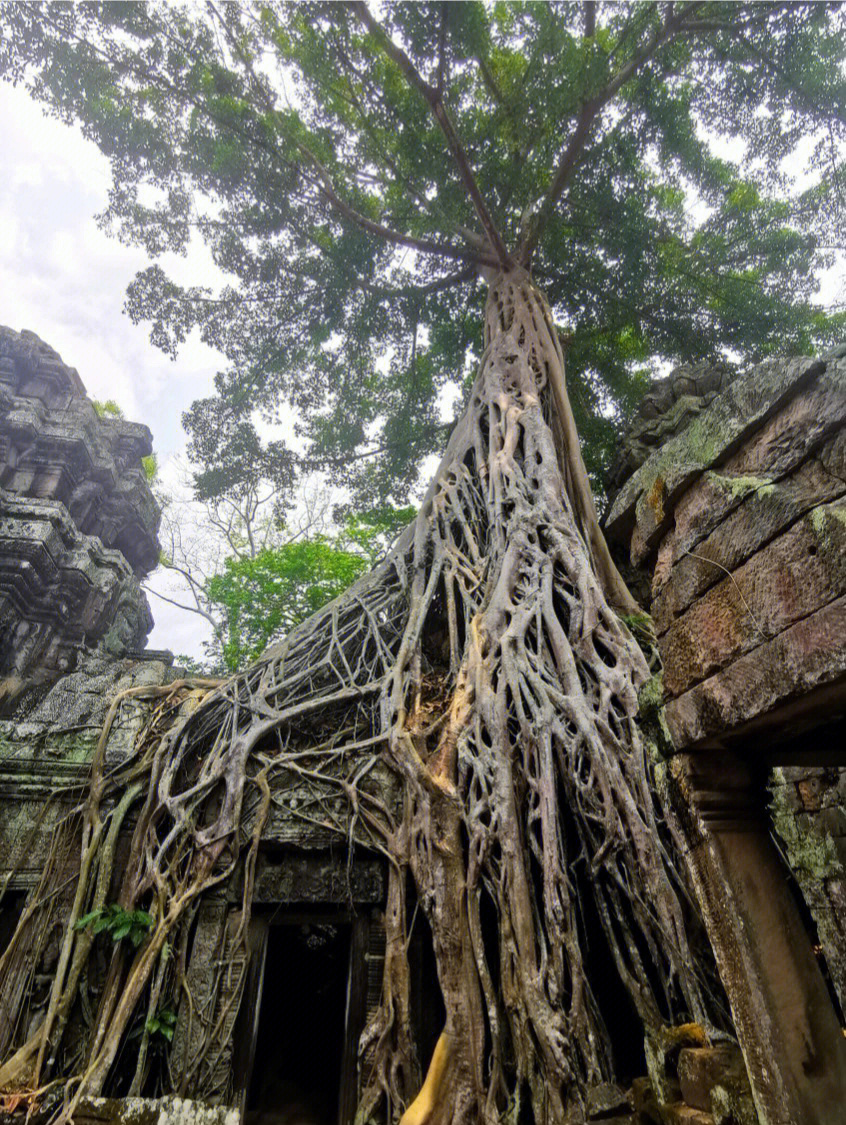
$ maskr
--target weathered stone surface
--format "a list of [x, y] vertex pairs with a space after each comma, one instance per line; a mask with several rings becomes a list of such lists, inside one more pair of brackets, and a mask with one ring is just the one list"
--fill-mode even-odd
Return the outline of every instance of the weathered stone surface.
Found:
[[120, 551], [105, 549], [99, 539], [80, 534], [64, 507], [51, 501], [20, 499], [0, 488], [0, 674], [27, 677], [39, 667], [59, 673], [73, 668], [80, 653], [101, 643], [116, 656], [144, 646], [153, 619], [139, 581]]
[[122, 1098], [83, 1098], [74, 1117], [74, 1125], [153, 1125], [240, 1125], [240, 1111], [228, 1106], [213, 1106], [183, 1098], [170, 1096], [153, 1099], [132, 1097]]
[[346, 907], [351, 903], [366, 904], [383, 902], [385, 895], [385, 874], [383, 860], [360, 855], [351, 869], [344, 855], [321, 852], [317, 855], [300, 855], [289, 849], [282, 852], [262, 853], [257, 860], [253, 898], [254, 903], [304, 903], [334, 904]]
[[[830, 441], [813, 457], [798, 467], [794, 474], [777, 483], [753, 488], [738, 506], [703, 540], [680, 552], [674, 536], [667, 535], [659, 548], [653, 580], [654, 596], [650, 609], [658, 635], [665, 632], [673, 620], [689, 606], [693, 600], [724, 577], [726, 570], [733, 572], [756, 551], [790, 527], [796, 520], [815, 507], [846, 495], [846, 430]], [[708, 477], [706, 473], [695, 486], [698, 491]]]
[[736, 370], [724, 363], [705, 361], [695, 365], [682, 365], [674, 369], [668, 376], [653, 383], [639, 404], [628, 427], [617, 456], [608, 473], [606, 483], [609, 496], [613, 498], [626, 481], [650, 456], [668, 440], [682, 431], [716, 396], [736, 375]]
[[833, 768], [783, 767], [773, 771], [770, 786], [772, 797], [771, 810], [773, 825], [816, 924], [827, 971], [842, 1007], [846, 1008], [846, 825], [846, 770]]
[[717, 1085], [712, 1092], [711, 1102], [714, 1125], [759, 1125], [759, 1117], [752, 1097], [751, 1091], [733, 1086]]
[[222, 899], [207, 898], [200, 905], [194, 940], [185, 982], [185, 994], [191, 996], [191, 1004], [180, 1004], [170, 1055], [175, 1071], [183, 1075], [189, 1072], [200, 1051], [205, 1027], [211, 1026], [218, 999], [220, 973], [226, 938], [227, 920], [231, 912], [230, 906]]
[[74, 667], [80, 654], [98, 646], [114, 657], [142, 647], [153, 621], [139, 580], [157, 564], [159, 508], [149, 488], [142, 460], [152, 450], [148, 427], [110, 416], [100, 417], [87, 397], [78, 375], [34, 335], [0, 328], [0, 675], [7, 695], [32, 676], [53, 677]]
[[681, 1094], [677, 1071], [679, 1054], [684, 1047], [703, 1046], [707, 1043], [707, 1037], [703, 1028], [697, 1023], [689, 1023], [678, 1026], [663, 1028], [645, 1039], [645, 1053], [648, 1075], [658, 1100], [662, 1104], [678, 1101]]
[[846, 646], [842, 643], [846, 632], [846, 598], [841, 597], [736, 661], [726, 670], [716, 673], [668, 704], [666, 710], [667, 723], [676, 749], [682, 749], [716, 736], [723, 738], [741, 725], [825, 684], [839, 685], [846, 675]]
[[651, 1083], [648, 1077], [640, 1077], [633, 1081], [630, 1091], [630, 1101], [633, 1109], [638, 1114], [640, 1119], [659, 1125], [661, 1125], [661, 1120], [659, 1112], [659, 1104]]
[[626, 542], [631, 534], [630, 546], [633, 563], [640, 564], [656, 548], [676, 500], [702, 472], [726, 462], [737, 450], [745, 435], [767, 421], [797, 390], [825, 370], [825, 364], [818, 360], [800, 358], [766, 362], [736, 378], [683, 432], [666, 443], [625, 485], [616, 499], [606, 520], [606, 528], [611, 537]]
[[[816, 473], [805, 468], [806, 488], [812, 483], [807, 476], [821, 478], [817, 504], [826, 499], [825, 492], [838, 496], [837, 485], [842, 490], [846, 473], [843, 423], [846, 418], [846, 365], [838, 365], [836, 370], [829, 368], [798, 399], [787, 402], [774, 418], [760, 430], [718, 471], [704, 472], [673, 507], [673, 532], [661, 542], [653, 579], [653, 591], [657, 592], [669, 577], [672, 567], [692, 549], [699, 553], [699, 544], [712, 530], [727, 526], [727, 516], [737, 508], [752, 502], [755, 496], [764, 503], [753, 504], [752, 516], [758, 544], [765, 542], [772, 518], [766, 510], [774, 503], [777, 519], [779, 482], [813, 454]], [[831, 467], [826, 470], [820, 460], [823, 445]], [[789, 499], [792, 493], [788, 487], [785, 496]], [[825, 481], [826, 471], [832, 476]]]
[[[85, 789], [91, 758], [113, 696], [131, 687], [155, 686], [172, 680], [176, 675], [170, 654], [150, 654], [151, 658], [94, 663], [87, 672], [77, 672], [61, 678], [54, 684], [20, 696], [15, 713], [0, 722], [0, 885], [27, 891], [38, 882], [58, 822]], [[117, 712], [106, 748], [106, 760], [109, 764], [122, 758], [131, 748], [149, 714], [150, 702], [127, 698]]]
[[[809, 616], [846, 592], [846, 503], [841, 501], [818, 507], [696, 600], [668, 629], [659, 641], [664, 668], [664, 687], [669, 697], [676, 697], [718, 669], [725, 669], [742, 654], [770, 640], [797, 621]], [[792, 690], [788, 682], [786, 695]]]
[[628, 1101], [625, 1091], [615, 1083], [602, 1083], [589, 1089], [586, 1098], [586, 1109], [588, 1118], [592, 1120], [600, 1119], [606, 1120], [613, 1115], [623, 1114], [628, 1108]]
[[[722, 1125], [756, 1125], [758, 1107], [765, 1120], [839, 1122], [846, 1086], [843, 1039], [820, 972], [823, 954], [831, 983], [842, 999], [846, 981], [846, 769], [779, 769], [773, 789], [772, 826], [781, 838], [781, 855], [770, 839], [760, 761], [800, 762], [818, 752], [821, 767], [843, 755], [842, 717], [846, 709], [846, 372], [842, 354], [817, 361], [771, 362], [741, 376], [636, 472], [615, 501], [608, 523], [612, 537], [651, 578], [651, 607], [663, 665], [667, 728], [676, 753], [668, 746], [668, 773], [689, 844], [695, 886], [755, 1091], [754, 1100], [743, 1069], [704, 1073], [708, 1048], [681, 1052], [678, 1075], [684, 1106]], [[782, 856], [786, 857], [816, 924], [819, 944], [787, 892]]]
[[846, 418], [846, 360], [826, 361], [825, 369], [799, 394], [791, 398], [721, 466], [728, 475], [763, 475], [774, 479], [788, 473], [831, 435], [841, 430]]
[[742, 1054], [735, 1044], [722, 1043], [715, 1046], [683, 1049], [679, 1054], [678, 1067], [679, 1080], [683, 1099], [691, 1107], [709, 1112], [712, 1112], [711, 1091], [718, 1085], [739, 1083], [749, 1089]]
[[664, 1105], [660, 1107], [659, 1114], [662, 1125], [714, 1125], [714, 1119], [711, 1114], [689, 1106], [682, 1102]]
[[8, 328], [0, 327], [0, 383], [9, 388], [18, 390], [20, 394], [39, 399], [45, 406], [59, 410], [65, 408], [74, 398], [85, 394], [85, 389], [76, 370], [63, 364], [60, 356], [32, 332], [24, 330], [20, 334]]

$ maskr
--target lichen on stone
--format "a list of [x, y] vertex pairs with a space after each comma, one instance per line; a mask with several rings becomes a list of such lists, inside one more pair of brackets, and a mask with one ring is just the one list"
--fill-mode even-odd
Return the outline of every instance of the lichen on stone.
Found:
[[790, 866], [797, 872], [803, 872], [818, 880], [823, 880], [841, 873], [843, 868], [838, 857], [834, 841], [827, 831], [812, 832], [802, 827], [796, 814], [787, 801], [783, 772], [777, 768], [769, 787], [772, 797], [770, 807], [774, 826], [785, 847]]
[[743, 498], [750, 493], [772, 486], [773, 482], [770, 478], [751, 476], [728, 476], [715, 472], [709, 472], [707, 475], [710, 480], [719, 487], [729, 492], [733, 498]]

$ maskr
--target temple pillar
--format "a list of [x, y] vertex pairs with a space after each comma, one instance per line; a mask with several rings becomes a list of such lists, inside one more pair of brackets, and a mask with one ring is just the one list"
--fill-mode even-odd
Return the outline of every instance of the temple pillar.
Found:
[[786, 877], [786, 870], [769, 832], [764, 786], [739, 755], [712, 750], [706, 753], [681, 753], [672, 759], [670, 769], [684, 816], [698, 900], [728, 998], [762, 1125], [839, 1125], [846, 1114], [846, 1045], [835, 1010]]

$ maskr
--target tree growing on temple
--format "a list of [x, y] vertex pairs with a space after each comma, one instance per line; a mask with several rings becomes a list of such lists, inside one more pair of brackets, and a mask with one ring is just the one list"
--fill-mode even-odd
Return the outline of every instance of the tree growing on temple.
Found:
[[[5, 5], [1, 67], [62, 116], [78, 122], [112, 159], [116, 180], [103, 223], [154, 254], [185, 248], [196, 232], [233, 280], [219, 290], [176, 286], [157, 265], [139, 275], [128, 296], [131, 315], [151, 320], [154, 341], [174, 351], [194, 326], [232, 362], [186, 420], [211, 488], [228, 488], [258, 446], [257, 413], [274, 422], [282, 403], [296, 411], [306, 452], [296, 457], [277, 439], [266, 450], [268, 469], [328, 467], [361, 498], [397, 496], [410, 486], [423, 453], [445, 450], [418, 515], [383, 562], [168, 730], [153, 729], [123, 776], [94, 767], [73, 921], [102, 906], [106, 797], [141, 805], [119, 907], [150, 914], [149, 934], [133, 956], [114, 961], [73, 1090], [103, 1091], [135, 1010], [162, 992], [160, 961], [200, 893], [242, 866], [248, 915], [250, 874], [274, 783], [297, 776], [327, 824], [385, 856], [389, 869], [383, 1002], [363, 1038], [359, 1122], [406, 1111], [414, 1123], [582, 1121], [587, 1090], [615, 1074], [611, 1038], [594, 967], [613, 964], [648, 1035], [683, 1018], [718, 1024], [721, 1003], [691, 901], [678, 829], [653, 785], [651, 758], [635, 719], [648, 668], [624, 621], [636, 608], [606, 549], [579, 445], [577, 406], [597, 470], [613, 433], [605, 414], [633, 398], [646, 360], [704, 357], [730, 347], [744, 357], [812, 344], [838, 325], [812, 303], [814, 270], [842, 237], [844, 97], [842, 11], [826, 4], [411, 4]], [[69, 928], [46, 1019], [0, 1069], [0, 1082], [44, 1083], [62, 1064], [61, 1041], [91, 939]], [[409, 1009], [408, 941], [413, 899], [428, 920], [447, 1021], [424, 1087]], [[799, 143], [807, 182], [791, 186], [784, 163]], [[738, 138], [736, 163], [714, 154], [714, 135]], [[445, 426], [441, 406], [448, 397], [459, 401], [456, 423]]]

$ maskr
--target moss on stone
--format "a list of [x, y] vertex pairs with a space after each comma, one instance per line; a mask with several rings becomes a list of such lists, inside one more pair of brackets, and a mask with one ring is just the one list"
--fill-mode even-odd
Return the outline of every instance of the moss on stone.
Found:
[[831, 525], [833, 521], [846, 525], [846, 507], [835, 504], [824, 504], [813, 509], [809, 514], [809, 518], [813, 532], [823, 551], [837, 549], [832, 540], [832, 529]]
[[774, 482], [769, 478], [750, 476], [726, 476], [712, 471], [708, 476], [713, 483], [726, 491], [735, 499], [743, 498], [750, 493], [772, 486]]
[[626, 626], [641, 650], [650, 668], [654, 667], [659, 663], [660, 659], [652, 616], [643, 611], [635, 613], [619, 615], [621, 620]]
[[665, 719], [664, 698], [663, 671], [659, 671], [649, 679], [640, 691], [638, 697], [638, 724], [656, 762], [662, 762], [671, 756], [676, 751]]
[[839, 859], [833, 839], [828, 832], [815, 832], [802, 828], [794, 810], [790, 806], [786, 796], [786, 786], [782, 771], [774, 770], [774, 780], [770, 786], [772, 798], [770, 807], [774, 826], [785, 847], [791, 868], [821, 881], [841, 873], [843, 869]]
[[638, 696], [639, 712], [641, 719], [649, 719], [663, 707], [664, 694], [663, 677], [663, 671], [660, 671], [650, 678], [640, 691]]

